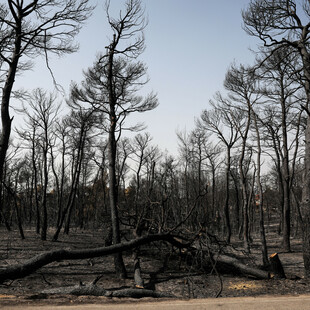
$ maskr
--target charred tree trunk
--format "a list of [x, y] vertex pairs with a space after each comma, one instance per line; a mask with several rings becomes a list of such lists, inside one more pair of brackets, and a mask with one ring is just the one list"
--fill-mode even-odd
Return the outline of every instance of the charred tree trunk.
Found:
[[229, 270], [233, 271], [235, 269], [241, 273], [245, 275], [249, 275], [253, 276], [258, 279], [269, 279], [271, 275], [267, 272], [258, 268], [249, 266], [241, 262], [237, 259], [236, 258], [225, 255], [221, 255], [218, 257], [214, 258], [216, 264], [222, 264], [227, 265]]
[[[308, 116], [307, 125], [305, 136], [305, 146], [306, 150], [305, 159], [305, 171], [303, 189], [302, 213], [303, 219], [302, 217], [303, 223], [303, 256], [304, 260], [305, 272], [306, 277], [310, 277], [310, 116]], [[310, 99], [310, 93], [309, 94], [309, 101]], [[310, 92], [310, 86], [308, 91]]]
[[126, 288], [113, 290], [109, 289], [105, 289], [93, 283], [85, 284], [81, 284], [73, 286], [65, 287], [61, 287], [53, 289], [49, 289], [45, 290], [38, 294], [31, 296], [34, 299], [46, 294], [50, 295], [51, 294], [62, 294], [60, 295], [66, 294], [78, 296], [103, 296], [111, 298], [113, 297], [122, 298], [142, 298], [146, 297], [161, 298], [169, 298], [176, 297], [171, 294], [162, 292], [157, 292], [153, 290], [146, 289], [132, 288]]
[[[116, 173], [116, 158], [117, 144], [115, 136], [116, 127], [117, 121], [115, 109], [116, 103], [116, 98], [114, 97], [113, 80], [113, 72], [114, 54], [117, 43], [115, 34], [113, 40], [110, 45], [109, 49], [108, 73], [107, 80], [108, 84], [109, 100], [109, 112], [110, 124], [108, 140], [108, 149], [109, 153], [108, 157], [109, 163], [109, 194], [111, 215], [112, 233], [113, 233], [112, 240], [114, 245], [119, 244], [121, 240], [120, 235], [119, 219], [118, 210], [118, 187]], [[123, 259], [121, 252], [116, 252], [114, 256], [115, 269], [120, 278], [126, 278], [127, 274]]]
[[66, 216], [67, 216], [65, 225], [64, 229], [64, 233], [68, 235], [69, 234], [71, 218], [72, 211], [75, 203], [78, 188], [80, 180], [80, 178], [82, 167], [82, 162], [84, 158], [84, 149], [86, 141], [87, 131], [85, 124], [82, 124], [81, 132], [78, 147], [78, 153], [76, 166], [75, 168], [73, 181], [71, 189], [73, 193], [70, 193], [70, 198], [68, 204], [68, 210]]
[[48, 146], [48, 141], [47, 132], [46, 132], [44, 145], [43, 156], [43, 167], [44, 181], [42, 197], [42, 202], [41, 207], [42, 205], [42, 211], [43, 215], [42, 222], [41, 236], [41, 240], [46, 240], [47, 236], [48, 223], [47, 204], [47, 196], [48, 176], [48, 164], [47, 160]]
[[[4, 168], [6, 157], [7, 151], [9, 146], [9, 142], [11, 131], [11, 127], [12, 119], [9, 112], [10, 100], [14, 82], [20, 57], [21, 48], [22, 30], [22, 17], [16, 23], [15, 34], [14, 32], [15, 39], [14, 46], [14, 50], [12, 54], [12, 57], [9, 63], [9, 67], [3, 89], [2, 88], [1, 109], [1, 121], [2, 127], [0, 133], [0, 183], [4, 181], [3, 176], [4, 172]], [[2, 205], [0, 205], [0, 209], [2, 212]], [[0, 198], [0, 204], [2, 201]]]
[[[3, 185], [1, 181], [0, 183], [0, 215], [1, 216], [0, 219], [2, 219], [4, 222], [5, 226], [7, 230], [7, 231], [11, 231], [10, 223], [9, 222], [5, 215], [4, 211], [3, 211], [2, 207], [4, 204], [4, 198]], [[6, 178], [6, 167], [4, 167], [4, 171], [3, 180], [7, 179]]]
[[256, 182], [258, 190], [259, 198], [259, 214], [260, 216], [259, 220], [259, 224], [261, 243], [262, 258], [263, 264], [264, 266], [268, 266], [269, 263], [268, 258], [268, 254], [266, 238], [264, 220], [264, 196], [261, 181], [261, 155], [262, 151], [261, 146], [261, 139], [257, 120], [257, 116], [253, 110], [252, 112], [253, 118], [256, 135], [257, 147], [257, 169]]
[[224, 214], [226, 229], [226, 242], [230, 244], [231, 234], [230, 213], [229, 210], [229, 200], [230, 196], [229, 192], [230, 176], [230, 171], [231, 157], [230, 150], [231, 152], [230, 146], [227, 146], [227, 161], [226, 166], [227, 164], [226, 171], [226, 184], [225, 182], [226, 190], [224, 208]]
[[301, 52], [304, 68], [304, 74], [306, 79], [304, 84], [307, 97], [307, 104], [306, 108], [308, 115], [307, 120], [307, 124], [305, 132], [305, 158], [304, 162], [305, 164], [304, 177], [304, 181], [302, 195], [303, 236], [303, 256], [304, 260], [305, 272], [306, 277], [310, 277], [310, 114], [309, 110], [310, 106], [310, 55], [303, 43], [300, 49], [300, 54]]
[[41, 221], [39, 201], [38, 184], [38, 174], [36, 154], [36, 141], [37, 137], [36, 132], [36, 128], [35, 124], [33, 124], [31, 140], [31, 161], [33, 173], [33, 177], [34, 201], [36, 220], [36, 233], [39, 234], [40, 232]]
[[[3, 184], [4, 186], [8, 192], [12, 197], [14, 201], [14, 206], [16, 214], [17, 222], [18, 227], [21, 239], [25, 239], [24, 231], [22, 226], [22, 222], [20, 212], [19, 206], [18, 199], [16, 196], [16, 190], [15, 188], [15, 192], [8, 186], [4, 183]], [[17, 185], [17, 179], [15, 184]]]
[[282, 167], [281, 171], [283, 176], [283, 215], [282, 213], [283, 219], [282, 221], [283, 225], [283, 250], [287, 252], [291, 252], [290, 241], [291, 229], [290, 227], [291, 223], [290, 214], [291, 204], [290, 185], [291, 181], [289, 163], [289, 150], [287, 132], [287, 105], [285, 97], [284, 81], [281, 79], [281, 102], [282, 114], [281, 118], [283, 142], [283, 160]]
[[273, 253], [270, 257], [270, 263], [271, 269], [274, 274], [274, 278], [279, 279], [285, 279], [286, 277], [282, 264], [279, 258], [278, 253]]
[[245, 251], [248, 253], [250, 252], [249, 228], [249, 207], [248, 209], [250, 199], [249, 198], [248, 184], [247, 176], [247, 172], [249, 163], [245, 163], [245, 157], [246, 145], [250, 126], [251, 122], [251, 104], [249, 100], [246, 95], [246, 100], [248, 108], [247, 111], [247, 119], [245, 128], [243, 133], [239, 124], [236, 124], [240, 133], [242, 140], [241, 150], [238, 164], [239, 168], [240, 180], [240, 184], [242, 192], [242, 201], [243, 223], [243, 242]]
[[[83, 159], [84, 150], [86, 135], [86, 131], [85, 124], [84, 122], [81, 126], [78, 141], [78, 146], [77, 144], [78, 149], [77, 156], [75, 164], [73, 158], [72, 173], [72, 180], [69, 195], [66, 206], [62, 211], [57, 228], [52, 240], [57, 241], [61, 230], [67, 215], [67, 219], [65, 229], [65, 233], [68, 234], [69, 232], [69, 228], [71, 213], [74, 203], [78, 184], [81, 168], [81, 163]], [[64, 181], [62, 178], [62, 186]], [[64, 169], [64, 166], [61, 167]]]

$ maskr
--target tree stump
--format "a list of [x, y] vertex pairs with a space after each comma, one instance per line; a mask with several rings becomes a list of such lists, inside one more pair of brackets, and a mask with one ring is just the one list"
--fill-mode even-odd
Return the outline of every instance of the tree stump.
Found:
[[144, 282], [142, 277], [141, 274], [140, 261], [137, 252], [135, 252], [134, 257], [134, 276], [135, 284], [136, 288], [144, 288]]
[[278, 253], [274, 253], [269, 256], [270, 261], [271, 271], [273, 272], [274, 276], [274, 278], [279, 279], [285, 279], [286, 277], [282, 264], [278, 255]]

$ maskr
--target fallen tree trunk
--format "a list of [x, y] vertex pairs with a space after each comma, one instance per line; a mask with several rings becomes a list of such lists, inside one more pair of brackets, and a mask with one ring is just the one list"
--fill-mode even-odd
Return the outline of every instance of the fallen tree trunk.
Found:
[[239, 272], [247, 276], [251, 276], [256, 278], [259, 279], [270, 279], [270, 273], [268, 272], [255, 267], [244, 264], [237, 259], [233, 257], [225, 255], [219, 255], [218, 257], [214, 257], [214, 258], [216, 265], [220, 264], [224, 264], [230, 267], [234, 268]]
[[131, 288], [127, 288], [115, 290], [110, 290], [104, 289], [92, 283], [84, 285], [80, 284], [75, 286], [65, 287], [61, 287], [42, 291], [39, 295], [33, 295], [29, 298], [35, 299], [33, 298], [40, 298], [53, 294], [67, 295], [67, 294], [71, 295], [82, 296], [98, 296], [126, 298], [141, 298], [145, 297], [162, 298], [171, 298], [176, 296], [162, 292], [158, 292], [151, 290], [147, 289]]
[[97, 257], [105, 256], [129, 250], [156, 241], [166, 241], [175, 246], [181, 248], [189, 247], [189, 244], [183, 244], [176, 240], [174, 236], [170, 234], [156, 234], [144, 236], [127, 242], [124, 242], [106, 247], [102, 247], [89, 249], [71, 250], [67, 250], [63, 249], [59, 250], [45, 252], [27, 260], [23, 263], [10, 266], [4, 269], [0, 270], [0, 284], [7, 280], [12, 280], [25, 277], [25, 276], [29, 275], [42, 267], [56, 261], [86, 259]]
[[[152, 235], [149, 235], [137, 238], [133, 240], [110, 246], [89, 249], [71, 250], [62, 249], [53, 251], [45, 252], [25, 261], [25, 262], [8, 267], [4, 269], [0, 270], [0, 284], [7, 280], [13, 280], [27, 276], [44, 266], [57, 261], [70, 260], [87, 259], [97, 257], [105, 256], [133, 249], [152, 242], [161, 241], [169, 242], [170, 244], [179, 248], [187, 248], [193, 255], [197, 254], [197, 249], [190, 247], [190, 243], [181, 243], [177, 237], [170, 234], [156, 234]], [[217, 268], [221, 268], [223, 266], [229, 267], [225, 269], [235, 270], [242, 274], [260, 279], [269, 279], [270, 277], [269, 273], [252, 266], [246, 265], [235, 258], [225, 255], [217, 255], [213, 253], [210, 253]]]

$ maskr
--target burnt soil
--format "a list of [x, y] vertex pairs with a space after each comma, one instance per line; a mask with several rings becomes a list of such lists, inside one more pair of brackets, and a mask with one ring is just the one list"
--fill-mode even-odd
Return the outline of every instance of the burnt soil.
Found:
[[[292, 252], [288, 253], [281, 252], [281, 237], [274, 233], [268, 233], [268, 246], [269, 254], [277, 252], [283, 265], [287, 278], [281, 279], [258, 280], [246, 276], [228, 273], [217, 274], [214, 270], [210, 272], [195, 267], [180, 259], [177, 251], [173, 252], [171, 246], [158, 243], [141, 249], [141, 262], [142, 274], [146, 284], [151, 289], [172, 294], [179, 299], [220, 297], [231, 297], [269, 295], [293, 295], [310, 294], [310, 281], [304, 278], [301, 239], [291, 239]], [[132, 253], [128, 252], [124, 254], [124, 259], [128, 273], [128, 278], [124, 280], [117, 278], [114, 272], [113, 257], [109, 256], [91, 259], [55, 262], [43, 267], [34, 273], [24, 278], [0, 284], [0, 305], [36, 305], [53, 304], [57, 305], [74, 304], [134, 302], [138, 300], [131, 298], [126, 299], [89, 296], [56, 295], [40, 294], [43, 290], [74, 285], [91, 282], [99, 276], [102, 276], [96, 284], [106, 289], [117, 289], [134, 287], [133, 274], [133, 262]], [[0, 270], [10, 265], [20, 263], [42, 252], [63, 248], [70, 249], [75, 249], [101, 247], [104, 243], [104, 234], [102, 230], [90, 231], [72, 230], [69, 236], [61, 235], [58, 242], [51, 242], [52, 230], [48, 236], [48, 241], [41, 241], [40, 236], [35, 234], [32, 230], [25, 230], [26, 240], [21, 240], [17, 231], [9, 232], [0, 228]], [[235, 256], [242, 258], [247, 264], [259, 266], [261, 259], [259, 240], [254, 240], [251, 246], [251, 255], [246, 255], [242, 250], [242, 241], [233, 239], [231, 250]], [[153, 298], [142, 298], [143, 301], [151, 301]]]

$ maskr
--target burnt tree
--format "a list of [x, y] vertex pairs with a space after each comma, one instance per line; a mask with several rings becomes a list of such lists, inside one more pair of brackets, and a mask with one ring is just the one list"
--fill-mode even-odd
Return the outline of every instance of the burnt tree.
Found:
[[59, 55], [75, 52], [77, 48], [73, 41], [75, 35], [79, 32], [81, 25], [88, 17], [91, 13], [92, 7], [88, 5], [88, 0], [55, 0], [47, 1], [43, 0], [23, 1], [8, 0], [6, 4], [0, 4], [0, 59], [2, 72], [1, 81], [2, 94], [1, 99], [1, 117], [2, 125], [0, 139], [0, 180], [3, 180], [3, 171], [6, 154], [8, 149], [11, 130], [12, 117], [10, 115], [10, 107], [11, 97], [16, 76], [19, 71], [31, 69], [31, 60], [36, 58], [38, 55], [42, 55], [46, 58], [47, 67], [50, 68], [48, 62], [48, 55], [51, 53]]
[[[138, 56], [144, 51], [145, 45], [143, 31], [146, 26], [146, 22], [140, 0], [128, 0], [125, 5], [125, 10], [115, 19], [110, 16], [110, 1], [106, 1], [106, 12], [113, 36], [106, 48], [106, 52], [99, 55], [92, 66], [84, 73], [85, 79], [81, 86], [74, 84], [72, 86], [71, 96], [72, 100], [78, 101], [90, 104], [96, 113], [100, 115], [102, 129], [108, 134], [108, 161], [109, 183], [109, 193], [113, 239], [113, 244], [117, 244], [121, 242], [120, 233], [118, 207], [118, 182], [116, 166], [117, 152], [117, 145], [122, 132], [124, 122], [128, 115], [135, 112], [142, 112], [154, 109], [158, 104], [156, 96], [152, 93], [145, 97], [139, 96], [138, 93], [139, 89], [148, 82], [146, 75], [147, 69], [144, 63], [137, 60]], [[126, 277], [126, 272], [121, 253], [115, 253], [115, 268], [120, 277]], [[131, 130], [139, 129], [142, 126], [134, 126]]]

